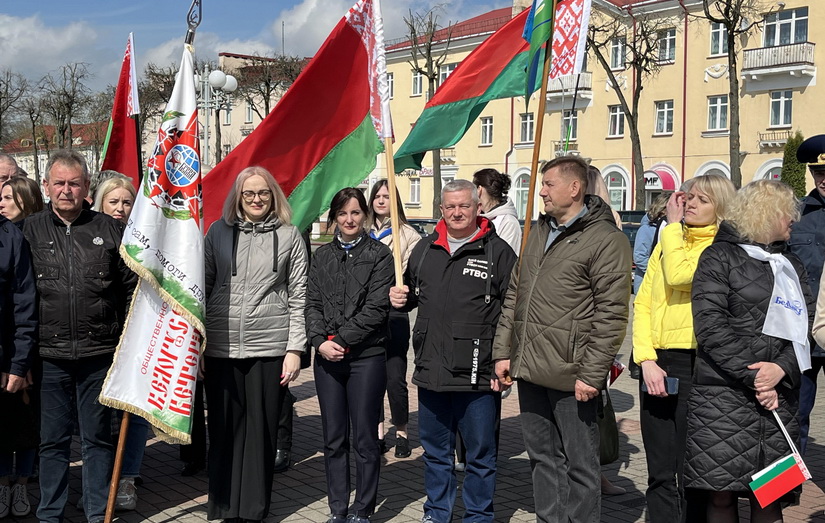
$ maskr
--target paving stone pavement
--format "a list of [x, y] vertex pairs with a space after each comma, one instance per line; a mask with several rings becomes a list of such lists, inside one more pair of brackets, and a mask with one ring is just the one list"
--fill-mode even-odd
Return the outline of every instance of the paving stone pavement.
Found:
[[[325, 522], [328, 517], [325, 493], [325, 478], [321, 446], [321, 425], [317, 400], [311, 371], [304, 371], [291, 389], [297, 397], [292, 467], [285, 473], [276, 475], [273, 489], [271, 511], [266, 522]], [[142, 472], [144, 484], [138, 488], [139, 500], [135, 511], [119, 513], [117, 521], [132, 523], [147, 521], [155, 523], [206, 521], [207, 479], [204, 473], [191, 478], [181, 478], [177, 447], [153, 439], [148, 442]], [[620, 460], [603, 468], [604, 473], [617, 485], [628, 489], [625, 495], [602, 498], [602, 522], [620, 523], [645, 522], [645, 501], [646, 465], [639, 424], [638, 383], [623, 374], [610, 391], [620, 430]], [[529, 460], [524, 449], [518, 412], [518, 390], [503, 401], [500, 451], [495, 501], [496, 521], [524, 522], [535, 521]], [[418, 443], [416, 386], [410, 386], [411, 419], [409, 424], [413, 455], [407, 459], [395, 459], [392, 451], [385, 455], [374, 522], [412, 523], [420, 521], [424, 499], [422, 450]], [[785, 508], [785, 522], [825, 523], [825, 414], [820, 407], [815, 410], [806, 460], [815, 480], [805, 483], [800, 506]], [[76, 507], [79, 498], [81, 464], [78, 444], [75, 440], [72, 459], [69, 503], [66, 512], [66, 522], [84, 522], [83, 514]], [[460, 484], [453, 520], [460, 520], [463, 512]], [[629, 334], [620, 353], [620, 359], [626, 363], [630, 352]], [[739, 502], [744, 522], [749, 510], [744, 502]], [[37, 519], [8, 517], [10, 521], [32, 522]], [[819, 380], [820, 399], [825, 398], [825, 384]], [[38, 491], [36, 483], [31, 485], [32, 496], [36, 502]], [[389, 434], [388, 443], [394, 443], [394, 434]]]

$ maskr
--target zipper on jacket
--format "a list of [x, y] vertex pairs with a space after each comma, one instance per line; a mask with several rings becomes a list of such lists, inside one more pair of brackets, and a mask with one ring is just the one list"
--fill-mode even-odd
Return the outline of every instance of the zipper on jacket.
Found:
[[253, 225], [253, 228], [249, 242], [247, 242], [247, 249], [244, 276], [244, 285], [243, 290], [241, 315], [239, 327], [239, 358], [245, 358], [245, 332], [246, 322], [247, 292], [248, 278], [250, 262], [250, 258], [252, 250], [252, 244], [257, 234]]
[[77, 311], [75, 285], [75, 279], [72, 232], [71, 233], [72, 224], [67, 224], [65, 233], [67, 249], [66, 249], [69, 266], [69, 304], [70, 326], [71, 349], [72, 359], [78, 359], [78, 345], [77, 320]]

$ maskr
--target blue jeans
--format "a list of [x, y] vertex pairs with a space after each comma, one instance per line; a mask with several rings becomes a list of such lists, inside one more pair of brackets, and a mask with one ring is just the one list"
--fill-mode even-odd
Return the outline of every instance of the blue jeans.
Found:
[[112, 362], [112, 354], [72, 360], [44, 359], [41, 389], [41, 403], [40, 485], [41, 497], [37, 512], [37, 516], [41, 523], [58, 523], [63, 521], [65, 505], [68, 499], [69, 467], [73, 428], [72, 401], [76, 396], [83, 465], [82, 477], [83, 508], [89, 522], [102, 521], [105, 515], [109, 483], [113, 460], [113, 449], [111, 423], [111, 409], [100, 404], [98, 398], [107, 372]]
[[825, 369], [825, 358], [817, 357], [812, 357], [812, 368], [804, 372], [802, 376], [800, 391], [799, 417], [800, 427], [800, 452], [804, 455], [806, 451], [810, 426], [810, 415], [815, 404], [817, 388], [817, 377], [819, 373]]
[[424, 505], [424, 514], [431, 517], [435, 523], [447, 523], [451, 521], [456, 494], [456, 477], [453, 460], [456, 438], [456, 430], [459, 429], [466, 445], [466, 465], [463, 489], [463, 498], [465, 509], [464, 522], [494, 522], [493, 499], [495, 490], [497, 450], [495, 436], [495, 424], [500, 411], [501, 397], [497, 392], [435, 392], [419, 387], [418, 391], [419, 407], [419, 434], [424, 453], [425, 472], [424, 477], [427, 500]]
[[136, 415], [130, 415], [127, 437], [123, 455], [123, 459], [121, 473], [121, 478], [132, 478], [139, 477], [149, 429], [149, 423], [143, 417]]

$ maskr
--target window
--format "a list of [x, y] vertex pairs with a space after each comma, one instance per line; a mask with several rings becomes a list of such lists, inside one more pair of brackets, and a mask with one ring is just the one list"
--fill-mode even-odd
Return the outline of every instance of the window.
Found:
[[784, 10], [768, 14], [765, 18], [764, 43], [764, 47], [769, 47], [806, 42], [808, 34], [808, 7], [800, 7], [802, 8]]
[[531, 178], [529, 173], [519, 175], [515, 182], [515, 195], [514, 202], [517, 210], [517, 214], [520, 219], [524, 219], [525, 218], [529, 192]]
[[449, 76], [457, 66], [457, 63], [441, 65], [439, 71], [439, 85], [443, 84], [443, 83]]
[[254, 112], [252, 103], [251, 103], [247, 101], [246, 103], [245, 118], [245, 123], [249, 124], [253, 122], [253, 114]]
[[423, 92], [423, 79], [422, 74], [418, 71], [413, 71], [412, 80], [412, 92], [411, 96], [421, 96]]
[[410, 178], [410, 197], [409, 204], [420, 205], [420, 189], [421, 191], [420, 182], [420, 178]]
[[610, 65], [611, 69], [625, 69], [626, 53], [626, 41], [625, 37], [616, 37], [611, 40], [610, 47]]
[[387, 73], [387, 81], [388, 85], [389, 97], [391, 99], [393, 99], [394, 93], [394, 73]]
[[711, 55], [714, 56], [728, 54], [728, 47], [727, 32], [723, 24], [715, 22], [711, 22]]
[[674, 101], [672, 100], [656, 102], [656, 125], [655, 134], [673, 134]]
[[228, 109], [224, 109], [223, 116], [223, 125], [231, 125], [231, 108], [226, 108]]
[[658, 61], [667, 63], [668, 62], [675, 62], [676, 44], [676, 28], [672, 28], [664, 30], [658, 32]]
[[727, 121], [728, 105], [728, 95], [722, 95], [720, 96], [712, 96], [708, 98], [708, 130], [726, 130], [728, 127]]
[[492, 145], [493, 141], [493, 117], [481, 117], [481, 145], [487, 146], [488, 145]]
[[792, 90], [786, 90], [784, 91], [772, 91], [770, 94], [771, 99], [770, 122], [770, 127], [779, 127], [790, 126], [792, 122]]
[[569, 132], [569, 139], [573, 141], [577, 140], [577, 135], [578, 111], [572, 114], [570, 110], [564, 111], [563, 118], [563, 134], [562, 138], [566, 140], [568, 137]]
[[625, 207], [627, 192], [627, 185], [624, 177], [621, 173], [613, 171], [604, 176], [608, 189], [610, 206], [615, 210], [623, 210]]
[[230, 153], [232, 149], [232, 148], [231, 144], [222, 144], [222, 148], [223, 154], [224, 157]]
[[620, 105], [609, 106], [609, 126], [608, 137], [622, 137], [624, 134], [625, 115]]
[[534, 141], [534, 115], [531, 111], [531, 113], [522, 113], [520, 116], [520, 143], [529, 143]]

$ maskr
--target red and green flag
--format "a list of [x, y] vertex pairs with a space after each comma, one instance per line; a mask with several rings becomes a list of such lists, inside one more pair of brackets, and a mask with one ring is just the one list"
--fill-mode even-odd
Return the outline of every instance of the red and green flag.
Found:
[[384, 149], [382, 140], [393, 135], [389, 114], [389, 96], [379, 0], [359, 0], [340, 21], [316, 54], [271, 112], [253, 132], [205, 176], [203, 184], [204, 216], [206, 226], [219, 219], [224, 201], [239, 172], [248, 166], [261, 166], [272, 172], [288, 199], [293, 211], [293, 224], [300, 229], [306, 228], [326, 210], [333, 195], [342, 188], [360, 183], [375, 168], [377, 155]]
[[806, 481], [806, 474], [800, 466], [795, 455], [791, 454], [772, 464], [753, 476], [753, 481], [749, 484], [761, 506], [764, 508]]
[[[483, 42], [459, 64], [426, 105], [407, 138], [394, 155], [396, 173], [409, 169], [419, 170], [426, 151], [453, 146], [461, 139], [490, 100], [523, 96], [527, 72], [530, 44], [521, 37], [529, 11], [525, 10], [510, 21]], [[541, 78], [536, 77], [531, 93], [540, 87]]]
[[128, 39], [114, 100], [113, 107], [106, 138], [103, 147], [103, 155], [102, 170], [113, 170], [130, 177], [134, 185], [137, 189], [140, 179], [140, 174], [142, 170], [138, 137], [138, 123], [137, 116], [140, 112], [137, 87], [137, 76], [135, 72], [133, 36], [130, 32]]

